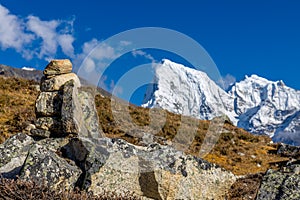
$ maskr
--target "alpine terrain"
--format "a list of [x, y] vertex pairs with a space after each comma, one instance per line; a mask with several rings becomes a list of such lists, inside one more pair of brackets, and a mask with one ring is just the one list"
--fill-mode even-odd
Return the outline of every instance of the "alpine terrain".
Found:
[[300, 92], [287, 86], [281, 81], [270, 81], [256, 75], [246, 76], [244, 80], [236, 83], [227, 91], [224, 90], [213, 81], [209, 77], [206, 73], [189, 68], [165, 59], [155, 69], [154, 83], [148, 87], [142, 106], [150, 108], [162, 108], [174, 113], [209, 120], [221, 115], [227, 115], [233, 124], [245, 129], [251, 133], [260, 134], [265, 134], [273, 138], [274, 141], [279, 141], [296, 145], [300, 144], [297, 134], [300, 129]]
[[[181, 115], [159, 109], [142, 108], [128, 103], [99, 88], [83, 84], [79, 77], [72, 72], [72, 64], [69, 59], [51, 61], [42, 72], [40, 83], [35, 81], [36, 74], [41, 72], [26, 69], [27, 75], [19, 77], [20, 70], [6, 66], [0, 77], [0, 199], [38, 200], [59, 199], [100, 199], [212, 199], [221, 200], [254, 199], [259, 200], [272, 199], [300, 199], [299, 175], [300, 147], [276, 143], [271, 143], [270, 137], [263, 135], [255, 135], [235, 126], [227, 119], [224, 123], [217, 141], [206, 155], [200, 154], [202, 146], [206, 141], [211, 121], [197, 119]], [[256, 105], [263, 107], [263, 99], [247, 90], [254, 97], [248, 97], [237, 83], [230, 92], [226, 92], [219, 87], [205, 74], [165, 60], [157, 69], [156, 84], [148, 94], [148, 107], [154, 107], [161, 103], [178, 113], [191, 114], [203, 119], [209, 119], [219, 115], [226, 115], [236, 124], [241, 123], [242, 117], [235, 105], [240, 105], [241, 113], [247, 113], [247, 109]], [[157, 122], [164, 123], [163, 127], [151, 123], [150, 112]], [[241, 83], [245, 87], [251, 79], [262, 79], [254, 76]], [[192, 140], [186, 143], [189, 133], [194, 133]], [[259, 98], [252, 105], [247, 98]], [[183, 144], [185, 148], [180, 148], [179, 144]], [[168, 89], [169, 83], [173, 89]], [[129, 110], [129, 116], [125, 113]]]

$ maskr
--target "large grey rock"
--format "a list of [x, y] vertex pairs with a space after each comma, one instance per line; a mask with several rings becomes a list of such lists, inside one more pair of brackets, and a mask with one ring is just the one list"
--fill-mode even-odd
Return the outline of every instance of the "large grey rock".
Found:
[[36, 113], [37, 117], [43, 117], [52, 116], [50, 117], [56, 116], [60, 116], [62, 103], [62, 96], [60, 92], [41, 92], [38, 97], [36, 101]]
[[75, 85], [74, 80], [71, 80], [66, 83], [65, 84], [63, 90], [63, 100], [61, 112], [62, 127], [64, 132], [68, 134], [76, 134], [76, 135], [80, 132], [86, 132], [85, 128], [84, 127], [82, 118], [83, 114], [82, 113], [81, 106], [78, 99], [78, 90], [76, 86]]
[[70, 162], [69, 163], [64, 159], [58, 156], [54, 151], [50, 150], [44, 146], [38, 144], [34, 144], [31, 148], [27, 157], [24, 165], [20, 174], [20, 178], [24, 180], [30, 180], [34, 181], [38, 183], [45, 184], [52, 189], [59, 191], [63, 191], [73, 189], [81, 173], [81, 171], [74, 163]]
[[34, 140], [30, 137], [22, 133], [18, 133], [7, 140], [2, 144], [0, 146], [0, 175], [4, 177], [5, 178], [16, 178], [20, 171], [26, 158], [31, 145], [34, 143]]
[[58, 134], [62, 132], [62, 130], [61, 119], [57, 117], [40, 117], [35, 121], [35, 125], [37, 128], [52, 132]]
[[103, 166], [107, 159], [109, 155], [108, 151], [104, 148], [98, 146], [96, 150], [96, 148], [95, 143], [90, 140], [85, 140], [85, 138], [82, 139], [78, 138], [74, 138], [70, 140], [70, 142], [61, 148], [60, 151], [64, 157], [68, 158], [76, 162], [78, 166], [82, 169], [83, 172], [78, 182], [78, 186], [82, 188], [83, 189], [87, 189], [90, 187], [91, 183], [91, 175], [95, 173], [97, 171]]
[[67, 82], [71, 80], [74, 80], [74, 83], [76, 87], [80, 87], [81, 86], [80, 81], [77, 75], [73, 73], [68, 73], [70, 74], [64, 74], [52, 77], [51, 78], [43, 77], [41, 81], [41, 91], [56, 91], [61, 90], [63, 85]]
[[85, 137], [92, 138], [96, 139], [100, 137], [104, 137], [104, 133], [103, 133], [101, 128], [99, 125], [99, 120], [97, 110], [96, 110], [94, 90], [92, 88], [88, 88], [82, 87], [83, 88], [79, 88], [79, 90], [78, 99], [81, 106], [83, 123], [87, 131], [87, 135], [84, 135], [84, 131], [80, 133], [80, 137]]
[[45, 68], [43, 73], [48, 76], [64, 74], [71, 73], [72, 69], [72, 64], [70, 60], [68, 59], [63, 59], [61, 60], [54, 60], [50, 61], [50, 62]]
[[[91, 141], [79, 139], [64, 147], [65, 154], [72, 159], [84, 164], [82, 167], [85, 171], [85, 176], [82, 184], [95, 194], [102, 194], [104, 191], [116, 193], [121, 196], [130, 193], [143, 198], [158, 199], [224, 199], [224, 196], [236, 179], [233, 174], [215, 165], [201, 159], [183, 153], [168, 146], [163, 146], [156, 144], [152, 144], [146, 147], [132, 145], [120, 139], [101, 138], [96, 140]], [[88, 160], [83, 160], [85, 156]]]
[[300, 148], [299, 146], [295, 146], [284, 144], [280, 144], [280, 146], [277, 151], [277, 154], [284, 157], [289, 157], [293, 158], [298, 159], [300, 158]]
[[30, 135], [34, 137], [41, 138], [49, 138], [51, 136], [51, 132], [47, 130], [35, 128], [36, 129], [33, 129], [30, 131]]
[[287, 166], [282, 169], [278, 171], [272, 170], [268, 170], [266, 174], [263, 178], [257, 197], [257, 200], [277, 200], [281, 199], [288, 200], [299, 200], [300, 198], [300, 166], [299, 164], [295, 164], [293, 165]]
[[37, 141], [36, 140], [36, 144], [38, 144], [42, 146], [47, 148], [47, 149], [52, 151], [55, 152], [59, 152], [60, 148], [68, 144], [69, 142], [69, 138], [65, 137], [61, 137], [59, 138], [47, 138]]
[[61, 114], [63, 131], [69, 134], [76, 134], [76, 135], [80, 134], [80, 137], [93, 138], [98, 138], [103, 136], [102, 131], [99, 127], [99, 121], [97, 111], [96, 112], [95, 99], [93, 93], [86, 88], [77, 88], [73, 80], [69, 80], [64, 86], [63, 93], [63, 101]]

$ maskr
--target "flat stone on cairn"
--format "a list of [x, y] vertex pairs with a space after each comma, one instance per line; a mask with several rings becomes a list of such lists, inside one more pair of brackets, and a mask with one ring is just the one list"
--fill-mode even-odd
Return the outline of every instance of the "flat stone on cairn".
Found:
[[46, 67], [43, 73], [45, 74], [43, 75], [49, 76], [56, 75], [67, 74], [72, 72], [72, 64], [70, 60], [68, 59], [63, 59], [59, 60], [57, 59], [50, 61], [50, 62]]

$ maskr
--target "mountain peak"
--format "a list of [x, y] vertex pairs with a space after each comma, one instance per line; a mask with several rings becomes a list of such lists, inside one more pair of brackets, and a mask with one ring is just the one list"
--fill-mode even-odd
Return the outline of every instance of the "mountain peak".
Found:
[[154, 84], [149, 86], [142, 106], [151, 108], [156, 107], [162, 108], [175, 113], [195, 117], [201, 119], [210, 119], [226, 114], [234, 124], [256, 134], [265, 134], [272, 137], [283, 132], [294, 132], [300, 129], [300, 91], [295, 90], [286, 86], [282, 81], [271, 81], [256, 75], [246, 76], [244, 80], [235, 83], [227, 93], [221, 88], [203, 72], [195, 70], [173, 62], [167, 59], [163, 59], [161, 63], [155, 70]]
[[257, 83], [263, 85], [271, 84], [275, 84], [279, 86], [285, 86], [285, 82], [284, 84], [283, 80], [273, 81], [267, 79], [259, 76], [255, 74], [250, 75], [252, 76], [248, 76], [246, 75], [244, 80], [240, 81], [243, 82], [243, 81], [248, 82]]
[[201, 71], [186, 67], [183, 65], [164, 59], [162, 63], [156, 67], [155, 71], [154, 84], [148, 87], [142, 106], [152, 108], [156, 107], [163, 108], [175, 113], [194, 117], [202, 119], [210, 119], [225, 114], [233, 121], [235, 121], [235, 115], [233, 112], [233, 99], [213, 81], [209, 78], [207, 74]]

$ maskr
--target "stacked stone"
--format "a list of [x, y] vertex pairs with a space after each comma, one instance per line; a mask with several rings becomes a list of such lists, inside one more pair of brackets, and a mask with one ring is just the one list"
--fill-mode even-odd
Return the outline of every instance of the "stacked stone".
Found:
[[37, 119], [35, 123], [36, 128], [31, 130], [31, 134], [36, 137], [47, 138], [51, 136], [63, 136], [72, 133], [78, 133], [78, 127], [76, 124], [76, 119], [74, 119], [74, 113], [80, 115], [80, 113], [75, 113], [74, 106], [74, 102], [78, 98], [72, 98], [79, 93], [78, 92], [77, 89], [81, 86], [80, 81], [76, 74], [72, 73], [72, 63], [67, 59], [62, 60], [52, 60], [46, 67], [44, 71], [44, 76], [41, 80], [40, 88], [41, 92], [38, 97], [35, 104], [36, 108], [36, 115]]

